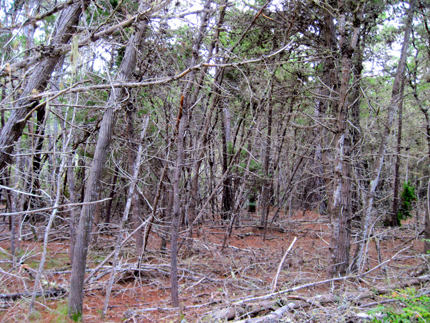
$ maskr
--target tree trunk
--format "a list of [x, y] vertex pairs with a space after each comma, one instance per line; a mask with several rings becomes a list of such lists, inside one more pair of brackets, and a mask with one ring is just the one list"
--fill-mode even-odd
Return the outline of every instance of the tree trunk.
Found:
[[173, 202], [173, 192], [170, 186], [166, 186], [163, 198], [164, 208], [161, 215], [160, 219], [161, 223], [161, 227], [163, 232], [161, 235], [160, 250], [163, 252], [165, 252], [167, 248], [167, 240], [168, 230], [166, 230], [167, 224], [171, 219], [172, 210]]
[[[89, 244], [93, 218], [94, 208], [94, 204], [84, 204], [81, 211], [76, 243], [71, 277], [68, 310], [68, 314], [70, 318], [79, 319], [82, 317], [84, 291], [83, 290], [86, 262], [86, 258]], [[107, 156], [115, 122], [115, 110], [119, 104], [124, 95], [123, 89], [115, 87], [112, 91], [103, 117], [95, 150], [93, 162], [91, 163], [89, 177], [86, 185], [84, 201], [86, 203], [94, 201], [98, 195], [97, 187], [100, 187], [100, 181], [105, 161]], [[146, 20], [138, 23], [135, 34], [128, 42], [118, 76], [116, 81], [125, 81], [132, 78], [132, 73], [136, 63], [137, 50], [140, 46], [147, 25]]]
[[183, 111], [183, 96], [181, 96], [180, 111], [178, 117], [177, 153], [177, 157], [173, 182], [173, 211], [172, 216], [171, 239], [171, 291], [172, 307], [179, 307], [178, 283], [177, 270], [177, 258], [178, 244], [179, 224], [181, 208], [180, 182], [184, 158], [184, 138], [185, 130], [188, 120], [188, 111]]
[[267, 112], [267, 132], [265, 152], [264, 159], [263, 170], [265, 178], [264, 179], [262, 199], [262, 212], [261, 223], [264, 227], [263, 242], [266, 239], [267, 225], [270, 206], [270, 195], [272, 184], [271, 186], [272, 181], [269, 177], [270, 172], [269, 171], [271, 151], [272, 139], [271, 141], [272, 131], [272, 122], [273, 110], [271, 96], [272, 98], [273, 82], [273, 78], [276, 72], [276, 68], [275, 68], [272, 75], [271, 85], [270, 85], [268, 93]]
[[[425, 129], [426, 127], [427, 148], [428, 150], [427, 155], [430, 164], [430, 118], [429, 107], [423, 106], [421, 101], [418, 95], [417, 86], [417, 72], [418, 64], [415, 64], [414, 76], [413, 83], [410, 79], [410, 84], [413, 89], [413, 94], [416, 101], [419, 106], [421, 111], [424, 115], [426, 122]], [[425, 237], [424, 244], [424, 254], [428, 254], [430, 251], [430, 177], [429, 179], [427, 189], [427, 202], [425, 208], [424, 233]]]
[[[136, 149], [138, 145], [135, 142], [136, 138], [135, 137], [134, 122], [136, 109], [131, 101], [127, 107], [127, 128], [128, 138], [129, 148], [128, 146], [129, 154], [129, 171], [131, 176], [135, 176], [132, 171], [136, 161]], [[134, 229], [140, 226], [140, 206], [139, 200], [136, 189], [133, 194], [132, 201], [132, 217]], [[142, 230], [137, 230], [134, 236], [136, 243], [136, 255], [140, 255], [143, 250], [143, 237]]]
[[[70, 231], [70, 239], [69, 256], [71, 265], [73, 265], [73, 257], [76, 240], [76, 216], [75, 207], [71, 206], [73, 207], [69, 207], [70, 217], [69, 221]], [[73, 156], [71, 153], [68, 157], [67, 175], [69, 187], [69, 203], [76, 203], [75, 184], [74, 178], [73, 163]]]
[[33, 185], [31, 189], [31, 193], [36, 194], [40, 187], [39, 172], [41, 167], [42, 153], [41, 155], [44, 139], [43, 141], [44, 131], [44, 126], [46, 110], [44, 105], [39, 108], [37, 112], [37, 116], [36, 129], [34, 133], [36, 134], [35, 147], [35, 153], [33, 157], [33, 171], [34, 181]]
[[105, 224], [110, 224], [111, 217], [111, 213], [113, 200], [115, 194], [115, 190], [118, 174], [118, 166], [115, 167], [115, 168], [110, 187], [111, 190], [109, 196], [109, 200], [107, 201], [105, 219]]
[[387, 144], [396, 110], [401, 98], [401, 84], [404, 77], [404, 73], [406, 64], [407, 53], [412, 26], [412, 22], [414, 14], [416, 0], [410, 0], [404, 37], [404, 41], [402, 47], [401, 54], [394, 81], [391, 98], [386, 119], [384, 132], [382, 135], [377, 157], [373, 166], [371, 182], [366, 195], [361, 227], [361, 232], [359, 236], [360, 243], [357, 246], [352, 267], [353, 271], [361, 271], [364, 264], [365, 249], [369, 232], [370, 221], [373, 207], [373, 202], [378, 184], [384, 160]]
[[[424, 249], [424, 253], [427, 254], [430, 252], [430, 177], [429, 179], [427, 189], [427, 201], [425, 209], [425, 236]], [[426, 130], [428, 150], [428, 158], [430, 164], [430, 121], [429, 108], [425, 108], [420, 105], [422, 111], [425, 115], [426, 123]]]
[[[210, 107], [206, 115], [204, 127], [201, 136], [201, 141], [197, 145], [198, 154], [191, 173], [192, 179], [190, 185], [190, 201], [188, 209], [188, 222], [189, 224], [193, 223], [196, 216], [196, 210], [199, 200], [199, 175], [200, 167], [204, 157], [212, 115], [216, 100], [216, 96], [212, 102]], [[193, 45], [193, 56], [190, 63], [190, 67], [194, 65], [198, 62], [200, 48], [203, 43], [204, 36], [211, 13], [210, 12], [210, 6], [213, 0], [206, 0], [204, 7], [205, 12], [202, 17], [202, 22], [200, 26], [199, 31]], [[184, 99], [185, 109], [188, 109], [196, 103], [203, 84], [206, 70], [204, 70], [200, 75], [191, 98], [189, 98], [191, 92], [191, 88], [195, 81], [194, 80], [195, 76], [193, 72], [190, 73], [187, 85], [184, 91], [185, 98]], [[187, 254], [191, 251], [193, 239], [192, 238], [193, 231], [191, 227], [187, 243]], [[207, 61], [208, 63], [212, 55], [214, 45], [210, 45]], [[217, 40], [220, 32], [217, 28], [214, 37]], [[221, 17], [218, 22], [222, 21]], [[224, 11], [225, 7], [221, 10]]]
[[[22, 93], [16, 105], [17, 109], [12, 111], [7, 121], [0, 134], [0, 170], [4, 168], [9, 159], [14, 147], [14, 142], [21, 136], [30, 112], [38, 105], [38, 101], [32, 98], [35, 93], [44, 91], [51, 77], [52, 72], [60, 59], [62, 55], [55, 55], [45, 59], [37, 65]], [[55, 47], [68, 43], [72, 36], [76, 31], [80, 16], [90, 2], [87, 0], [83, 0], [72, 5], [63, 11], [58, 21], [58, 26], [53, 37], [50, 46]]]
[[360, 123], [360, 115], [361, 93], [362, 89], [360, 80], [361, 80], [363, 68], [363, 51], [362, 49], [365, 43], [365, 34], [358, 41], [356, 50], [354, 51], [353, 62], [353, 83], [350, 98], [350, 112], [349, 110], [350, 121], [352, 125], [350, 128], [351, 152], [350, 150], [351, 170], [351, 174], [356, 173], [356, 179], [355, 183], [351, 183], [351, 219], [357, 218], [362, 208], [362, 204], [360, 200], [361, 196], [361, 182], [363, 178], [362, 173], [362, 165], [359, 146], [360, 141], [362, 138], [362, 131]]
[[[222, 164], [223, 174], [227, 171], [229, 163], [229, 157], [231, 153], [235, 153], [232, 150], [230, 130], [230, 114], [227, 107], [222, 108], [222, 113], [223, 117], [221, 121], [222, 129]], [[222, 203], [223, 209], [222, 218], [227, 221], [230, 218], [233, 205], [232, 187], [231, 174], [225, 177], [223, 184], [223, 188]]]
[[143, 153], [143, 149], [142, 144], [145, 137], [149, 119], [149, 115], [145, 115], [143, 122], [143, 126], [137, 152], [134, 155], [134, 160], [133, 165], [130, 166], [130, 173], [133, 174], [131, 180], [127, 196], [127, 200], [125, 208], [122, 219], [120, 224], [120, 228], [116, 242], [115, 247], [115, 254], [114, 256], [112, 270], [107, 289], [106, 290], [106, 295], [101, 317], [104, 319], [107, 311], [111, 292], [115, 277], [116, 268], [120, 252], [123, 232], [131, 209], [132, 200], [135, 195], [135, 188], [138, 180], [138, 176], [142, 157]]
[[330, 211], [333, 222], [333, 227], [332, 240], [330, 245], [331, 257], [331, 265], [328, 270], [328, 276], [345, 275], [349, 267], [350, 233], [350, 190], [349, 167], [348, 158], [350, 145], [347, 121], [348, 113], [348, 94], [349, 82], [351, 74], [350, 68], [351, 64], [351, 59], [359, 37], [360, 19], [358, 19], [358, 14], [359, 8], [356, 9], [356, 16], [354, 20], [354, 31], [349, 45], [346, 41], [346, 32], [345, 28], [346, 20], [346, 10], [344, 1], [339, 1], [338, 6], [340, 14], [339, 25], [340, 40], [338, 45], [341, 49], [342, 59], [341, 82], [337, 112], [338, 112], [335, 136], [336, 149], [334, 178], [333, 203]]
[[[99, 229], [99, 225], [101, 217], [102, 207], [102, 203], [97, 203], [94, 208], [93, 223], [92, 232], [91, 237], [92, 235], [92, 241], [96, 246], [98, 242]], [[98, 193], [97, 198], [96, 196], [95, 200], [100, 200], [101, 198], [101, 184], [100, 182], [100, 187], [96, 187], [95, 189]]]
[[40, 285], [39, 285], [47, 255], [47, 248], [48, 246], [50, 229], [54, 223], [60, 202], [62, 197], [61, 190], [61, 183], [64, 169], [66, 168], [67, 161], [67, 157], [66, 152], [68, 148], [72, 135], [72, 129], [69, 129], [68, 134], [63, 129], [63, 153], [61, 159], [61, 163], [58, 170], [55, 186], [56, 191], [55, 194], [54, 208], [49, 218], [48, 224], [46, 226], [44, 237], [43, 247], [41, 259], [39, 264], [39, 268], [34, 282], [33, 291], [32, 297], [30, 303], [30, 314], [34, 309], [35, 299]]
[[396, 156], [394, 176], [394, 183], [393, 202], [391, 218], [389, 224], [394, 227], [396, 226], [400, 226], [400, 221], [398, 217], [399, 205], [399, 194], [400, 176], [399, 172], [401, 160], [400, 154], [401, 154], [402, 129], [403, 109], [403, 96], [405, 80], [404, 81], [404, 77], [402, 80], [400, 94], [401, 96], [399, 104], [398, 121], [397, 145], [396, 150]]
[[[323, 69], [322, 72], [322, 84], [318, 90], [319, 96], [316, 102], [314, 115], [317, 119], [322, 120], [327, 117], [327, 113], [333, 104], [334, 96], [338, 89], [338, 75], [336, 72], [335, 57], [332, 55], [326, 55], [322, 60]], [[323, 195], [325, 195], [327, 202], [326, 208], [331, 209], [333, 195], [328, 194], [333, 188], [333, 183], [331, 179], [332, 175], [329, 163], [330, 155], [327, 140], [328, 136], [326, 127], [319, 126], [316, 130], [318, 132], [316, 135], [321, 138], [316, 145], [315, 154], [314, 158], [317, 175], [316, 183], [321, 185], [324, 191]], [[336, 28], [335, 28], [332, 14], [325, 9], [322, 13], [324, 21], [324, 26], [322, 30], [322, 37], [324, 41], [324, 45], [323, 50], [330, 52], [338, 52], [336, 33]], [[332, 223], [332, 213], [329, 211], [330, 222]]]

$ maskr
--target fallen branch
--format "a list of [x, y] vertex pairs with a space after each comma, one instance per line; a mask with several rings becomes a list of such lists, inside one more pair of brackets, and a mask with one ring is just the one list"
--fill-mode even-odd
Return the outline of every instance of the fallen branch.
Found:
[[[312, 297], [308, 297], [296, 295], [289, 295], [279, 299], [274, 300], [243, 304], [222, 309], [211, 313], [206, 316], [212, 319], [223, 320], [231, 320], [237, 317], [249, 317], [243, 320], [235, 321], [237, 323], [252, 323], [267, 322], [271, 320], [278, 320], [284, 317], [288, 311], [301, 308], [301, 309], [313, 306], [322, 307], [326, 304], [339, 302], [339, 295], [331, 293], [329, 294], [319, 295]], [[382, 295], [390, 293], [393, 289], [401, 289], [413, 285], [418, 285], [430, 280], [430, 275], [425, 275], [408, 280], [390, 288], [375, 288], [356, 293], [352, 292], [342, 293], [342, 299], [350, 302], [356, 305], [360, 308], [366, 308], [386, 303], [394, 302], [399, 300], [386, 300], [368, 303], [364, 304], [360, 304], [360, 300], [372, 298], [378, 295]], [[273, 312], [260, 317], [249, 318], [255, 316], [262, 312], [271, 311]], [[367, 314], [363, 313], [353, 314], [362, 319]]]
[[284, 255], [278, 267], [277, 272], [273, 281], [272, 284], [271, 293], [275, 292], [278, 279], [279, 276], [284, 262], [289, 252], [292, 248], [297, 239], [295, 236], [292, 242], [287, 250]]
[[[282, 295], [303, 289], [338, 281], [342, 281], [352, 279], [359, 279], [376, 270], [382, 266], [396, 258], [402, 252], [410, 247], [410, 245], [395, 254], [394, 256], [369, 270], [361, 274], [333, 278], [297, 286], [277, 292], [273, 292], [266, 295], [252, 297], [232, 302], [230, 307], [221, 310], [209, 312], [206, 316], [215, 319], [233, 319], [238, 316], [250, 315], [255, 316], [260, 312], [264, 310], [273, 310], [274, 303], [278, 303], [278, 306], [282, 306], [283, 310], [276, 312], [272, 318], [278, 318], [279, 313], [284, 313], [290, 309], [306, 307], [313, 305], [320, 306], [320, 304], [335, 302], [338, 299], [335, 294], [321, 295], [310, 298], [306, 298], [295, 296], [289, 296], [279, 297]], [[392, 288], [383, 288], [362, 293], [347, 293], [341, 296], [351, 301], [357, 302], [357, 300], [374, 296], [376, 294], [384, 294], [389, 292]], [[430, 275], [426, 275], [407, 280], [395, 288], [403, 288], [414, 284], [418, 284], [430, 280]], [[300, 299], [300, 302], [286, 304], [288, 298]], [[264, 302], [267, 300], [275, 297], [279, 301]], [[259, 321], [248, 321], [245, 322], [261, 322]], [[257, 302], [258, 307], [253, 303]], [[263, 302], [266, 305], [262, 307]]]
[[[65, 289], [61, 288], [54, 288], [40, 292], [36, 292], [36, 296], [42, 296], [50, 298], [63, 296], [67, 292]], [[34, 294], [31, 292], [25, 292], [21, 293], [3, 294], [0, 294], [0, 299], [3, 300], [10, 300], [15, 301], [21, 298], [28, 297], [30, 297]]]

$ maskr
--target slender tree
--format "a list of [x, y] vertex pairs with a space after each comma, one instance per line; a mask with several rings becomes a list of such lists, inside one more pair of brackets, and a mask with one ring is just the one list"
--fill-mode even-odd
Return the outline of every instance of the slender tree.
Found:
[[[93, 160], [90, 167], [88, 180], [86, 184], [84, 203], [82, 208], [79, 222], [71, 276], [68, 309], [68, 315], [72, 318], [78, 318], [82, 317], [84, 290], [84, 281], [86, 262], [94, 211], [94, 204], [87, 204], [96, 200], [102, 172], [109, 148], [116, 119], [116, 111], [121, 101], [126, 94], [124, 89], [120, 88], [115, 88], [111, 94], [102, 121]], [[136, 63], [137, 52], [143, 39], [147, 22], [144, 18], [137, 25], [135, 34], [131, 37], [127, 45], [117, 78], [117, 81], [126, 81], [131, 79]], [[140, 12], [144, 10], [144, 4], [139, 7]]]
[[[9, 117], [0, 134], [0, 170], [4, 168], [13, 150], [14, 144], [21, 135], [28, 119], [33, 111], [42, 107], [37, 99], [34, 99], [34, 95], [44, 91], [47, 86], [55, 67], [60, 60], [62, 55], [59, 53], [52, 55], [47, 52], [46, 57], [34, 69], [28, 82], [18, 100], [16, 104], [17, 109], [14, 109]], [[71, 5], [64, 10], [58, 20], [54, 35], [48, 48], [54, 48], [68, 43], [77, 29], [82, 11], [85, 10], [90, 1], [85, 0]]]
[[391, 132], [391, 128], [398, 105], [401, 100], [401, 86], [405, 71], [406, 61], [408, 54], [409, 41], [412, 28], [413, 17], [415, 12], [416, 0], [410, 0], [405, 25], [404, 38], [401, 51], [401, 54], [397, 68], [395, 78], [393, 84], [390, 102], [384, 129], [379, 146], [379, 150], [375, 161], [373, 165], [372, 174], [365, 200], [364, 211], [361, 224], [360, 241], [356, 250], [352, 266], [353, 270], [361, 271], [364, 264], [365, 248], [369, 232], [370, 221], [373, 208], [373, 204], [377, 187], [379, 183], [389, 137]]

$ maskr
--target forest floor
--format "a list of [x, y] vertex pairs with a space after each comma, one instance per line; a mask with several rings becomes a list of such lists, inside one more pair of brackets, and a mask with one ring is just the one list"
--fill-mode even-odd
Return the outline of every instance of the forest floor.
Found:
[[[373, 232], [374, 237], [368, 242], [368, 251], [363, 276], [322, 283], [327, 279], [330, 233], [328, 218], [309, 211], [304, 214], [301, 210], [288, 219], [282, 212], [279, 219], [270, 226], [263, 241], [264, 230], [258, 227], [259, 220], [255, 214], [241, 220], [240, 227], [235, 227], [225, 249], [221, 251], [226, 229], [220, 222], [208, 221], [199, 228], [200, 236], [194, 235], [192, 252], [187, 254], [185, 246], [179, 251], [179, 290], [181, 309], [172, 309], [170, 301], [170, 254], [160, 252], [160, 237], [155, 233], [151, 233], [147, 251], [139, 264], [133, 253], [134, 246], [132, 240], [123, 247], [106, 317], [102, 321], [101, 316], [107, 283], [113, 264], [108, 263], [85, 285], [84, 322], [223, 322], [230, 320], [253, 322], [362, 322], [361, 317], [378, 304], [383, 304], [396, 295], [394, 289], [415, 286], [416, 293], [428, 292], [429, 282], [428, 256], [423, 255], [422, 227], [415, 219], [411, 219], [398, 228], [376, 227]], [[36, 311], [28, 315], [30, 298], [44, 243], [28, 240], [22, 241], [16, 264], [11, 261], [8, 225], [0, 219], [0, 322], [69, 322], [66, 316], [67, 306], [67, 292], [71, 269], [68, 257], [68, 241], [65, 227], [57, 226], [50, 236], [42, 283], [44, 290], [57, 290], [58, 297], [37, 297]], [[93, 269], [113, 250], [116, 236], [100, 235], [89, 251], [87, 267]], [[277, 275], [280, 262], [295, 238], [297, 238], [282, 264], [282, 271]], [[274, 278], [277, 277], [276, 294], [272, 292]], [[38, 236], [43, 238], [44, 226], [38, 229]], [[22, 230], [31, 238], [31, 231]], [[10, 294], [21, 293], [14, 299]], [[352, 256], [356, 245], [351, 246]]]

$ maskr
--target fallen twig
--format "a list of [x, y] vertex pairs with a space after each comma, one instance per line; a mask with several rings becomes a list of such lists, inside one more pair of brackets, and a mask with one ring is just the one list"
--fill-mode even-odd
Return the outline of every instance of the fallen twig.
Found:
[[280, 273], [284, 262], [289, 252], [292, 248], [297, 239], [295, 236], [292, 242], [289, 247], [285, 253], [278, 266], [277, 272], [273, 281], [272, 284], [271, 293], [275, 292], [278, 279]]

